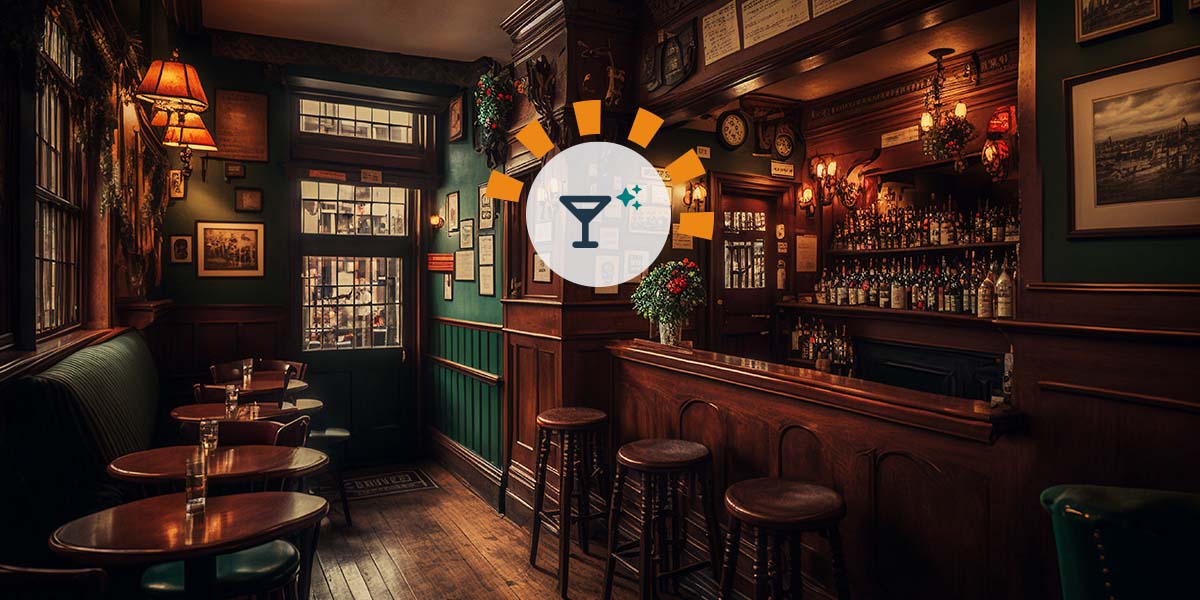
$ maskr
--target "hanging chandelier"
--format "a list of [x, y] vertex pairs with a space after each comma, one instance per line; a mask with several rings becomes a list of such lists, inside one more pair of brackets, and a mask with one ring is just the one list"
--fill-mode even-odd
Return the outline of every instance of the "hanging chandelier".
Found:
[[962, 102], [956, 103], [952, 111], [943, 110], [943, 95], [946, 79], [943, 59], [955, 51], [949, 48], [939, 48], [928, 52], [936, 61], [936, 70], [924, 99], [925, 111], [921, 116], [919, 124], [919, 135], [922, 142], [922, 151], [924, 155], [937, 160], [954, 159], [954, 170], [961, 173], [965, 168], [963, 154], [966, 144], [976, 137], [975, 128], [967, 118], [967, 105]]

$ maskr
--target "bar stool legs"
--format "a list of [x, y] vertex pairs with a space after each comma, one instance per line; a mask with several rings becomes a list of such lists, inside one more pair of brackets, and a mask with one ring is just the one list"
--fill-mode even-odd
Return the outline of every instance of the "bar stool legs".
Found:
[[535, 472], [535, 479], [532, 534], [529, 563], [536, 566], [536, 561], [540, 536], [546, 483], [547, 464], [550, 451], [550, 435], [548, 431], [538, 428], [538, 443]]

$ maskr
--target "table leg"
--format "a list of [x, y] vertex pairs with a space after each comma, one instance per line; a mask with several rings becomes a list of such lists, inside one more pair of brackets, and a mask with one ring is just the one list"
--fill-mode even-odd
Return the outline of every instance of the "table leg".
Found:
[[216, 598], [216, 555], [188, 559], [184, 563], [184, 577], [185, 597], [194, 600], [211, 600]]

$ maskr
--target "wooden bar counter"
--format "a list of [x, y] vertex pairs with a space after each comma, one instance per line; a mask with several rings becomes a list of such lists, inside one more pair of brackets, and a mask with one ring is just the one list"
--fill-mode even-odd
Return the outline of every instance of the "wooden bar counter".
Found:
[[[1007, 408], [995, 409], [982, 402], [931, 394], [811, 370], [631, 339], [609, 345], [612, 361], [610, 396], [614, 446], [645, 437], [677, 437], [706, 444], [714, 454], [716, 491], [745, 478], [770, 476], [812, 481], [835, 488], [845, 496], [848, 511], [842, 527], [852, 591], [856, 598], [921, 597], [936, 589], [941, 597], [970, 598], [1009, 597], [1013, 592], [1006, 581], [1016, 550], [1009, 534], [1017, 509], [1010, 494], [1016, 476], [1014, 443], [1025, 421], [1020, 413]], [[826, 541], [814, 535], [806, 537], [804, 562], [810, 585], [832, 590]], [[702, 556], [702, 525], [696, 512], [689, 521], [689, 552]], [[753, 556], [748, 542], [743, 541], [743, 554]]]

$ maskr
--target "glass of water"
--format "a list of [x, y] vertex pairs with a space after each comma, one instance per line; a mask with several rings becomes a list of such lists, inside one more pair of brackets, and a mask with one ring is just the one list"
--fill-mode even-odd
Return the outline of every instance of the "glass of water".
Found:
[[205, 509], [207, 486], [207, 479], [206, 458], [204, 453], [198, 450], [192, 456], [186, 460], [185, 469], [185, 482], [186, 514], [202, 513]]
[[201, 449], [207, 454], [216, 449], [218, 442], [218, 430], [219, 422], [216, 420], [204, 420], [199, 422], [199, 439]]
[[234, 384], [227, 384], [225, 387], [225, 415], [226, 419], [233, 419], [236, 417], [239, 395], [239, 390]]
[[253, 369], [253, 359], [244, 359], [242, 366], [242, 387], [245, 388], [250, 386]]

